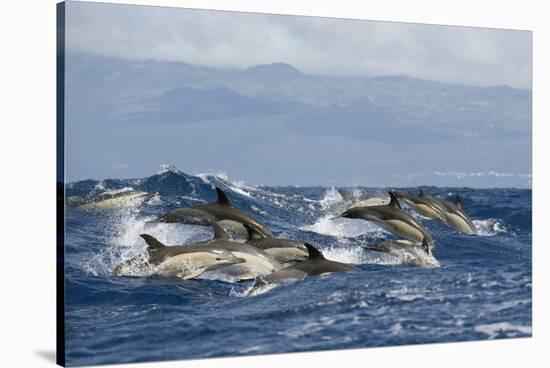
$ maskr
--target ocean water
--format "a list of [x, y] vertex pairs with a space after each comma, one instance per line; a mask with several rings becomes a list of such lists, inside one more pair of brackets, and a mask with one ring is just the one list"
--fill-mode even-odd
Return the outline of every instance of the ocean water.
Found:
[[[343, 210], [344, 201], [336, 189], [324, 187], [256, 187], [229, 180], [221, 174], [191, 176], [170, 168], [148, 178], [77, 182], [66, 185], [68, 202], [77, 198], [92, 198], [106, 192], [134, 189], [157, 193], [145, 201], [112, 208], [66, 207], [66, 356], [68, 366], [325, 350], [411, 344], [527, 337], [532, 334], [531, 217], [531, 190], [515, 189], [423, 188], [426, 193], [446, 198], [461, 194], [465, 208], [478, 228], [479, 236], [462, 235], [433, 221], [423, 219], [405, 207], [430, 230], [437, 245], [433, 258], [422, 267], [411, 264], [407, 258], [365, 250], [364, 245], [394, 237], [363, 220], [329, 219]], [[189, 280], [157, 276], [143, 277], [116, 277], [109, 274], [122, 261], [142, 253], [146, 247], [139, 234], [144, 232], [154, 235], [167, 244], [186, 244], [211, 238], [213, 232], [207, 227], [176, 224], [149, 223], [159, 214], [171, 209], [215, 200], [214, 184], [224, 189], [235, 205], [269, 225], [276, 236], [306, 240], [318, 246], [327, 258], [356, 265], [361, 272], [308, 278], [299, 282], [278, 287], [253, 296], [246, 296], [253, 282], [234, 283], [220, 272], [202, 274], [201, 279]], [[355, 191], [384, 193], [386, 188], [359, 188]], [[414, 192], [417, 188], [392, 188]]]

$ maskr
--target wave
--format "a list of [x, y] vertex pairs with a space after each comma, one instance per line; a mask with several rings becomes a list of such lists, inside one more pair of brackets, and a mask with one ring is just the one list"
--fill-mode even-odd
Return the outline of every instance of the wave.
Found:
[[464, 172], [452, 171], [448, 172], [434, 171], [433, 174], [440, 176], [450, 176], [455, 177], [458, 179], [462, 179], [470, 177], [494, 177], [505, 178], [510, 177], [527, 178], [531, 178], [532, 176], [531, 174], [517, 173], [499, 172], [492, 170], [488, 171], [480, 172]]
[[179, 224], [167, 224], [155, 222], [157, 216], [142, 216], [137, 209], [134, 208], [116, 213], [111, 213], [108, 220], [110, 227], [109, 231], [111, 235], [106, 240], [106, 247], [97, 254], [83, 264], [82, 268], [87, 272], [95, 276], [111, 274], [115, 267], [128, 260], [145, 253], [146, 245], [140, 235], [146, 233], [154, 236], [163, 243], [169, 245], [191, 244], [208, 239], [212, 237], [212, 230], [207, 227]]
[[[222, 172], [201, 173], [195, 176], [185, 174], [174, 166], [164, 165], [156, 175], [140, 179], [113, 179], [70, 183], [70, 190], [92, 193], [116, 193], [134, 190], [158, 190], [159, 194], [138, 207], [116, 209], [108, 214], [108, 236], [105, 247], [85, 261], [83, 268], [89, 273], [96, 275], [108, 275], [118, 264], [145, 251], [145, 244], [139, 235], [143, 233], [149, 233], [168, 245], [189, 244], [211, 238], [211, 228], [187, 225], [151, 223], [162, 210], [213, 201], [215, 194], [212, 187], [219, 186], [225, 190], [236, 206], [266, 222], [278, 236], [311, 242], [319, 247], [329, 259], [352, 264], [405, 265], [417, 265], [428, 267], [439, 267], [439, 263], [434, 257], [425, 257], [420, 253], [405, 252], [392, 255], [364, 250], [368, 244], [389, 238], [389, 233], [377, 226], [366, 221], [334, 218], [344, 206], [349, 204], [336, 187], [325, 188], [269, 187], [249, 185], [241, 181], [231, 180], [227, 174]], [[491, 237], [512, 233], [509, 226], [496, 216], [491, 218], [473, 220], [480, 236]], [[491, 192], [467, 190], [471, 198], [489, 198], [496, 195]], [[447, 196], [461, 190], [433, 187], [433, 191], [438, 195]], [[356, 188], [350, 191], [358, 198], [365, 194], [378, 192], [362, 188]], [[405, 207], [408, 212], [421, 222], [425, 222], [425, 218]], [[219, 275], [204, 275], [219, 279]]]

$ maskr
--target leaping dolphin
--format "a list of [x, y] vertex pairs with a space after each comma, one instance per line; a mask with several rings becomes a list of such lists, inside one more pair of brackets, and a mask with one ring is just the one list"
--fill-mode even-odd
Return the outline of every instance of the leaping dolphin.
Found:
[[114, 268], [113, 275], [117, 276], [136, 275], [136, 268], [143, 268], [147, 266], [152, 266], [151, 272], [165, 276], [177, 276], [183, 279], [188, 279], [195, 278], [204, 272], [214, 270], [231, 265], [245, 262], [245, 259], [237, 256], [229, 250], [217, 245], [211, 244], [206, 244], [171, 246], [166, 246], [154, 237], [148, 234], [142, 234], [140, 235], [148, 245], [147, 250], [148, 259], [145, 265], [142, 257], [138, 256], [131, 259]]
[[232, 265], [223, 269], [223, 272], [233, 276], [239, 281], [252, 280], [259, 276], [264, 276], [281, 269], [284, 266], [279, 262], [270, 254], [250, 244], [245, 244], [229, 240], [228, 233], [220, 226], [215, 221], [212, 225], [214, 232], [214, 239], [207, 241], [207, 244], [215, 245], [230, 251], [236, 256], [245, 260], [241, 263]]
[[389, 203], [388, 198], [384, 195], [377, 193], [366, 193], [350, 191], [346, 191], [342, 189], [338, 189], [338, 191], [344, 201], [351, 207], [357, 207], [379, 205], [384, 205]]
[[477, 229], [470, 218], [465, 212], [462, 206], [462, 202], [460, 197], [457, 193], [456, 198], [454, 203], [443, 199], [432, 197], [431, 196], [432, 200], [440, 204], [444, 208], [444, 212], [446, 219], [447, 224], [456, 230], [466, 234], [474, 235], [477, 234]]
[[[152, 236], [147, 234], [141, 235], [148, 245], [147, 251], [149, 258], [149, 264], [155, 266], [154, 272], [163, 275], [175, 275], [185, 279], [194, 278], [207, 271], [222, 269], [226, 273], [241, 281], [254, 279], [259, 276], [267, 275], [282, 268], [282, 264], [269, 254], [251, 245], [230, 241], [226, 231], [214, 221], [212, 225], [214, 232], [213, 239], [208, 240], [189, 245], [166, 246]], [[124, 263], [115, 269], [114, 275], [124, 275], [124, 271], [142, 261], [139, 256]]]
[[90, 198], [84, 198], [76, 196], [67, 197], [67, 206], [76, 207], [88, 210], [99, 210], [123, 208], [137, 207], [159, 194], [157, 193], [150, 193], [132, 189], [130, 190], [123, 190], [111, 192], [106, 192]]
[[255, 229], [246, 224], [244, 225], [248, 232], [249, 238], [246, 243], [254, 246], [272, 255], [280, 262], [284, 263], [307, 260], [308, 256], [308, 252], [304, 242], [281, 238], [267, 237], [262, 237], [257, 233]]
[[420, 247], [415, 243], [408, 240], [399, 239], [401, 240], [394, 240], [384, 241], [366, 246], [367, 249], [375, 251], [384, 252], [392, 254], [394, 253], [394, 250], [401, 250], [405, 249], [417, 248], [421, 249], [428, 255], [432, 255], [431, 249], [425, 238]]
[[266, 225], [250, 216], [238, 209], [233, 207], [229, 199], [222, 189], [216, 187], [218, 198], [216, 202], [207, 204], [193, 206], [185, 208], [177, 208], [161, 216], [158, 221], [170, 223], [180, 223], [202, 225], [210, 225], [215, 221], [224, 221], [236, 223], [241, 226], [246, 223], [263, 236], [270, 237], [273, 235]]
[[424, 216], [437, 221], [443, 224], [447, 225], [447, 221], [444, 208], [437, 202], [432, 200], [424, 195], [423, 191], [420, 188], [418, 196], [407, 194], [402, 192], [396, 191], [393, 192], [396, 198], [404, 200], [407, 204], [420, 214]]
[[439, 263], [432, 255], [430, 247], [424, 238], [421, 246], [408, 240], [394, 240], [384, 241], [366, 246], [366, 249], [373, 251], [382, 252], [389, 254], [400, 259], [402, 263], [411, 264], [421, 267], [438, 267]]
[[430, 233], [419, 223], [404, 211], [402, 209], [396, 197], [393, 192], [389, 192], [391, 199], [389, 205], [383, 205], [363, 207], [355, 207], [348, 210], [336, 217], [341, 217], [353, 219], [363, 219], [367, 221], [372, 222], [386, 230], [398, 236], [420, 244], [425, 239], [429, 246], [433, 249], [436, 247]]
[[249, 293], [249, 294], [263, 287], [276, 284], [278, 285], [298, 281], [306, 277], [311, 276], [326, 275], [337, 272], [355, 272], [359, 271], [356, 267], [346, 264], [329, 260], [326, 259], [321, 252], [312, 245], [308, 243], [304, 243], [308, 253], [308, 259], [302, 262], [299, 262], [266, 276], [258, 279]]

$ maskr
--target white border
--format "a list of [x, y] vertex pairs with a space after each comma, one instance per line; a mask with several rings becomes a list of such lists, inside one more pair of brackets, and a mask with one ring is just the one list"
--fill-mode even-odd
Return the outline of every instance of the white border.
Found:
[[[2, 367], [34, 367], [51, 366], [53, 360], [45, 358], [55, 350], [55, 106], [55, 0], [3, 1], [0, 6], [1, 68], [1, 143], [1, 221], [3, 233], [1, 247], [1, 347], [0, 362]], [[310, 353], [143, 364], [138, 367], [296, 367], [309, 366], [330, 367], [345, 365], [392, 367], [398, 365], [430, 367], [461, 367], [496, 366], [500, 367], [541, 366], [546, 364], [545, 348], [550, 341], [548, 289], [549, 273], [543, 262], [550, 262], [549, 251], [550, 246], [544, 209], [550, 206], [548, 193], [549, 183], [543, 157], [548, 157], [550, 80], [550, 45], [548, 12], [543, 1], [493, 1], [389, 0], [368, 2], [345, 0], [325, 2], [310, 0], [160, 0], [154, 1], [135, 0], [110, 2], [273, 13], [414, 22], [533, 30], [534, 60], [534, 232], [534, 338], [493, 342], [457, 343]]]

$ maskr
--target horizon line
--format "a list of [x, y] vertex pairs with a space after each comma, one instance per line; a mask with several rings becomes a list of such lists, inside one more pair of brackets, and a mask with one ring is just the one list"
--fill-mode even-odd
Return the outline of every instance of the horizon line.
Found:
[[93, 56], [108, 59], [112, 59], [130, 62], [143, 63], [177, 63], [199, 68], [205, 68], [215, 70], [221, 70], [235, 72], [243, 72], [249, 69], [260, 66], [286, 65], [297, 71], [301, 76], [308, 77], [322, 77], [340, 79], [346, 79], [353, 78], [365, 80], [370, 80], [378, 78], [395, 78], [399, 77], [412, 79], [420, 81], [431, 82], [457, 86], [479, 88], [509, 88], [522, 91], [527, 91], [532, 92], [532, 84], [528, 87], [517, 87], [505, 83], [499, 84], [490, 84], [484, 85], [468, 84], [418, 77], [404, 73], [372, 75], [350, 74], [341, 75], [339, 74], [316, 74], [304, 72], [290, 63], [283, 61], [274, 61], [270, 63], [255, 64], [244, 67], [229, 66], [215, 66], [191, 63], [181, 60], [145, 58], [128, 58], [120, 56], [108, 55], [102, 53], [86, 51], [76, 50], [71, 51], [67, 50], [66, 57], [67, 58], [73, 55]]

